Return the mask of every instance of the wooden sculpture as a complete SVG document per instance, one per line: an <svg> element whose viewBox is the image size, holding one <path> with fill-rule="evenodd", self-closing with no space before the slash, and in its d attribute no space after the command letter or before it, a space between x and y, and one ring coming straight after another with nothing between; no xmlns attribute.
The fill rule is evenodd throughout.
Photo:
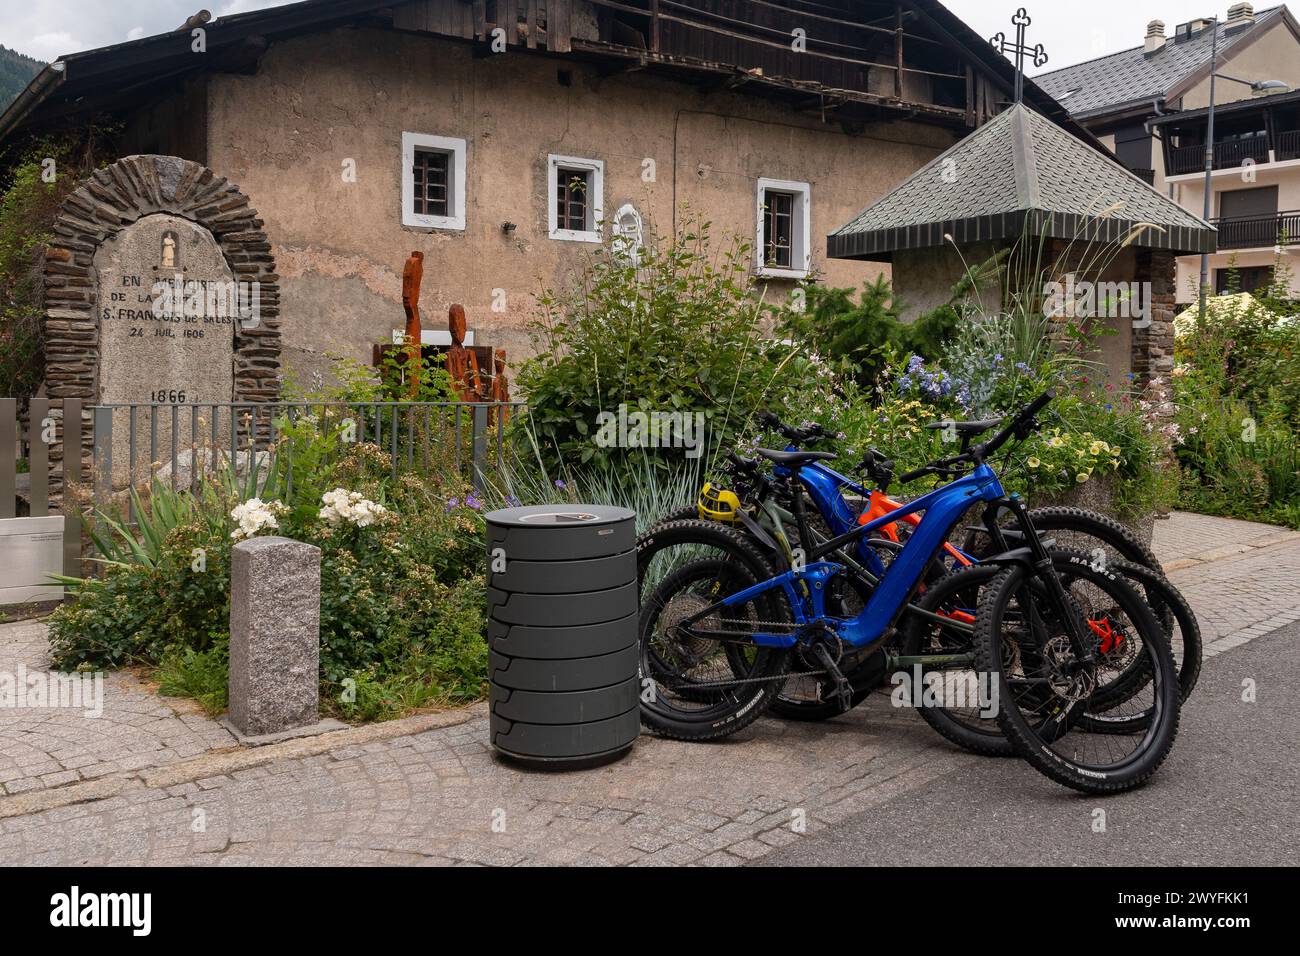
<svg viewBox="0 0 1300 956"><path fill-rule="evenodd" d="M506 403L510 402L509 381L506 374L506 354L504 349L497 349L494 354L494 373L491 384L490 400L495 403ZM499 413L499 422L502 428L508 423L510 408L505 404L501 404L490 411L490 420L495 422Z"/></svg>
<svg viewBox="0 0 1300 956"><path fill-rule="evenodd" d="M405 264L402 279L402 300L406 318L405 332L407 393L413 399L419 396L421 373L421 351L422 335L419 299L423 270L424 252L413 251Z"/></svg>
<svg viewBox="0 0 1300 956"><path fill-rule="evenodd" d="M463 306L459 304L452 304L449 309L449 328L452 344L446 355L446 368L451 379L452 387L461 402L481 402L483 394L481 378L477 358L472 350L463 346L467 329L466 316Z"/></svg>

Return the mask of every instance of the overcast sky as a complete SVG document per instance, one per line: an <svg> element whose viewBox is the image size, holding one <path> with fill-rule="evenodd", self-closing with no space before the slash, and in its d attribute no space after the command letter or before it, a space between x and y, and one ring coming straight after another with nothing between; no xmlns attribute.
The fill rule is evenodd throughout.
<svg viewBox="0 0 1300 956"><path fill-rule="evenodd" d="M204 5L204 0L4 0L0 5L0 43L47 62L58 56L174 29ZM1171 36L1174 25L1201 16L1224 15L1232 0L1035 0L1025 0L1034 24L1029 29L1030 43L1043 42L1051 59L1044 71L1142 44L1147 23L1153 19L1163 19ZM1011 29L1009 21L1021 0L946 0L946 5L984 36ZM207 7L217 16L277 5L285 0L207 0ZM1274 4L1264 0L1255 5L1260 10Z"/></svg>

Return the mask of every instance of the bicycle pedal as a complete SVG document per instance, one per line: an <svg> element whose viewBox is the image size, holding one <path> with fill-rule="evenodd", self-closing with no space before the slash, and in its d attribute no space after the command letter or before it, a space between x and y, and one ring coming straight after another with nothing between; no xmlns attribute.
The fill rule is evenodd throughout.
<svg viewBox="0 0 1300 956"><path fill-rule="evenodd" d="M822 666L826 670L830 685L829 694L824 684L820 695L823 701L837 700L842 711L847 712L852 706L852 699L853 691L851 683L840 670L837 663L832 657L827 647L823 644L816 644L813 649L814 655Z"/></svg>

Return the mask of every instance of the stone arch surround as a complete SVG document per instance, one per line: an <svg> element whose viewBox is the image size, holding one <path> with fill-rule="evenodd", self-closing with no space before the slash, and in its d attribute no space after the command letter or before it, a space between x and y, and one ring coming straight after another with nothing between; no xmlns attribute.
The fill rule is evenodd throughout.
<svg viewBox="0 0 1300 956"><path fill-rule="evenodd" d="M279 280L269 242L255 208L238 186L204 166L178 157L135 154L96 171L66 199L54 223L44 262L45 313L44 336L46 394L52 399L80 398L86 408L99 400L100 326L95 254L105 241L145 216L162 213L186 219L210 231L237 281L259 283L260 323L249 329L236 324L233 354L234 402L271 402L279 399L281 346ZM91 447L90 412L83 410L82 455L88 465ZM62 459L62 445L54 446L51 458Z"/></svg>

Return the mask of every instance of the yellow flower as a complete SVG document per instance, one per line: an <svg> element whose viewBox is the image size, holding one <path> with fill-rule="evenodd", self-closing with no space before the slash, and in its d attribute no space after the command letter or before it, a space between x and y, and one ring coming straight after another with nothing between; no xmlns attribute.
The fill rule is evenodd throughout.
<svg viewBox="0 0 1300 956"><path fill-rule="evenodd" d="M1097 440L1092 443L1090 447L1090 453L1094 456L1100 455L1104 451L1109 451L1108 446L1104 442Z"/></svg>
<svg viewBox="0 0 1300 956"><path fill-rule="evenodd" d="M1080 484L1085 483L1089 480L1091 473L1091 469L1085 472L1081 472L1076 475L1076 482Z"/></svg>
<svg viewBox="0 0 1300 956"><path fill-rule="evenodd" d="M1027 461L1028 466L1031 468L1037 468L1041 466L1041 461L1037 457L1031 456Z"/></svg>
<svg viewBox="0 0 1300 956"><path fill-rule="evenodd" d="M1065 443L1063 439L1059 436L1053 436L1048 442L1049 447L1056 448L1062 447Z"/></svg>

